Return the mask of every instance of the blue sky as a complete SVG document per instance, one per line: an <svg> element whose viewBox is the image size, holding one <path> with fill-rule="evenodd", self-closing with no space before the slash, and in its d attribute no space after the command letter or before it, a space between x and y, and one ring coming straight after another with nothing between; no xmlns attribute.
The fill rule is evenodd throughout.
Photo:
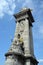
<svg viewBox="0 0 43 65"><path fill-rule="evenodd" d="M35 22L33 24L33 34L34 48L34 52L37 59L38 61L39 59L39 65L43 65L43 0L0 0L0 65L4 65L5 61L5 56L4 55L8 50L12 42L11 43L11 39L15 38L14 37L15 29L16 26L15 19L13 16L13 14L18 12L24 7L31 8L32 9L32 13L35 20Z"/></svg>

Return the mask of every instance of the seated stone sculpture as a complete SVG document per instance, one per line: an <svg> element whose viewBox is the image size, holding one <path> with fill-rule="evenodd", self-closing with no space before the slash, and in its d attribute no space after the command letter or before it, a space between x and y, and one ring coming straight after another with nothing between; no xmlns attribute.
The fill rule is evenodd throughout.
<svg viewBox="0 0 43 65"><path fill-rule="evenodd" d="M21 47L22 50L24 51L23 45L24 47L23 43L24 45L23 39L20 35L19 33L18 36L18 42Z"/></svg>

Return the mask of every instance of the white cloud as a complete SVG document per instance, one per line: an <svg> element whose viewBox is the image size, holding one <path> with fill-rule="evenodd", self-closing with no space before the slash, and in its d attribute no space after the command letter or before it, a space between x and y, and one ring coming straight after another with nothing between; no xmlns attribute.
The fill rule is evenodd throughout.
<svg viewBox="0 0 43 65"><path fill-rule="evenodd" d="M0 17L3 17L5 13L11 15L14 13L16 6L19 7L17 6L21 3L22 3L21 8L24 7L34 8L32 0L16 0L18 1L14 0L0 0ZM15 1L18 2L19 4L18 4L16 3L15 5Z"/></svg>
<svg viewBox="0 0 43 65"><path fill-rule="evenodd" d="M43 62L43 59L40 59L38 60L40 64L41 63Z"/></svg>
<svg viewBox="0 0 43 65"><path fill-rule="evenodd" d="M21 7L26 7L34 9L34 4L32 0L24 0L23 6Z"/></svg>
<svg viewBox="0 0 43 65"><path fill-rule="evenodd" d="M0 0L0 17L3 17L5 13L11 15L13 14L16 6L15 4L15 0Z"/></svg>
<svg viewBox="0 0 43 65"><path fill-rule="evenodd" d="M4 15L4 13L0 12L0 17L1 19Z"/></svg>
<svg viewBox="0 0 43 65"><path fill-rule="evenodd" d="M33 9L32 13L33 12L37 10L34 5L37 5L35 4L34 4L33 0L0 0L0 17L3 17L5 13L11 15L14 13L15 9L16 7L16 9L19 8L19 4L20 6L20 8L27 7ZM36 2L36 1L35 0L35 2ZM18 10L19 10L20 9L18 9Z"/></svg>

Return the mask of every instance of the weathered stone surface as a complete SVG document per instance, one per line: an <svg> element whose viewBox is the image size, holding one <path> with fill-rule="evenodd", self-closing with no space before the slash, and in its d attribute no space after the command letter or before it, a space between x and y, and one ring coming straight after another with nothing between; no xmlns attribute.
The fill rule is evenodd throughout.
<svg viewBox="0 0 43 65"><path fill-rule="evenodd" d="M32 18L31 10L29 9L23 9L22 11L14 15L16 19L17 22L16 23L15 36L13 40L12 44L9 50L8 49L8 53L5 54L6 58L6 60L5 65L37 65L38 62L37 61L34 55L33 42L32 29L32 24L34 21L33 16Z"/></svg>

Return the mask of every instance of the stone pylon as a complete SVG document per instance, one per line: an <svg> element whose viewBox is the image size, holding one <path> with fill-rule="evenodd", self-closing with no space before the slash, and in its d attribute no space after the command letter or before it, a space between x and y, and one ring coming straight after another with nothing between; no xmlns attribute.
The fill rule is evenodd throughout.
<svg viewBox="0 0 43 65"><path fill-rule="evenodd" d="M26 8L23 8L19 13L15 14L14 15L14 16L16 20L16 24L15 37L14 38L11 46L7 53L5 54L6 58L5 65L37 65L38 63L38 62L35 57L34 53L33 40L32 31L32 27L33 25L32 24L34 21L33 17L31 13L31 10Z"/></svg>

